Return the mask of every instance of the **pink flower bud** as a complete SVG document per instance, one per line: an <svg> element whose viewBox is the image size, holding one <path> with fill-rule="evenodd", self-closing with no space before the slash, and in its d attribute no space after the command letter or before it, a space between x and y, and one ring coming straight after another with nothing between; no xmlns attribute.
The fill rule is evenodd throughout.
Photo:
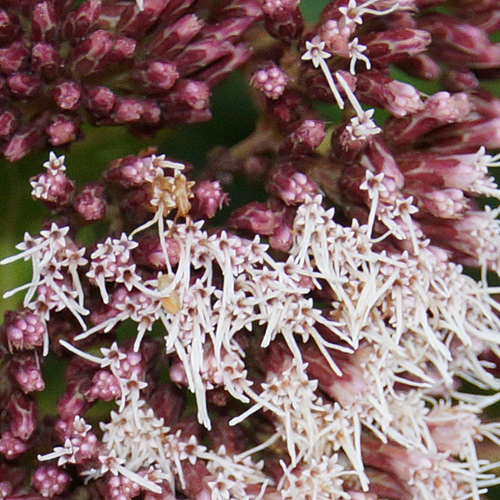
<svg viewBox="0 0 500 500"><path fill-rule="evenodd" d="M424 107L420 94L412 85L394 80L380 72L373 70L357 75L357 86L356 84L357 95L362 103L372 106L376 106L385 109L398 118L414 113Z"/></svg>
<svg viewBox="0 0 500 500"><path fill-rule="evenodd" d="M12 95L19 99L26 100L32 99L38 96L42 89L42 81L39 76L28 72L18 72L10 75L7 79L7 85Z"/></svg>
<svg viewBox="0 0 500 500"><path fill-rule="evenodd" d="M18 128L20 123L19 120L20 115L19 111L15 108L5 108L0 110L0 138L5 138L9 136L15 132Z"/></svg>
<svg viewBox="0 0 500 500"><path fill-rule="evenodd" d="M107 401L111 401L119 397L121 393L121 388L119 382L116 378L110 371L104 369L98 371L94 376L92 380L92 386L89 390L86 395L89 401L100 400Z"/></svg>
<svg viewBox="0 0 500 500"><path fill-rule="evenodd" d="M44 465L37 468L32 477L31 483L36 490L45 498L52 498L62 493L66 487L70 479L67 473L55 466L51 465Z"/></svg>
<svg viewBox="0 0 500 500"><path fill-rule="evenodd" d="M455 92L472 90L479 88L479 82L476 75L473 71L469 71L456 69L450 69L444 73L443 78L443 85L446 90Z"/></svg>
<svg viewBox="0 0 500 500"><path fill-rule="evenodd" d="M82 372L78 378L71 378L57 404L58 413L64 420L72 420L75 416L84 414L90 406L90 404L84 395L88 393L91 386L91 379L88 373Z"/></svg>
<svg viewBox="0 0 500 500"><path fill-rule="evenodd" d="M88 34L98 21L101 11L101 0L87 0L75 10L70 12L66 17L64 21L62 30L65 38L69 40L74 40L85 37Z"/></svg>
<svg viewBox="0 0 500 500"><path fill-rule="evenodd" d="M403 28L392 30L370 33L360 38L360 44L367 46L365 54L371 61L374 66L381 67L397 62L404 59L409 56L414 56L424 52L431 41L431 37L429 33L423 30L419 30Z"/></svg>
<svg viewBox="0 0 500 500"><path fill-rule="evenodd" d="M263 93L267 97L274 100L280 97L284 92L288 79L287 75L277 66L272 62L270 62L254 72L250 80L250 84Z"/></svg>
<svg viewBox="0 0 500 500"><path fill-rule="evenodd" d="M65 114L59 113L51 116L48 125L45 129L45 133L47 134L50 144L54 146L60 146L75 141L79 134L79 118L76 116L72 116Z"/></svg>
<svg viewBox="0 0 500 500"><path fill-rule="evenodd" d="M43 42L52 43L57 42L58 34L58 19L53 4L46 0L35 4L32 14L32 24L31 37L34 42Z"/></svg>
<svg viewBox="0 0 500 500"><path fill-rule="evenodd" d="M270 173L266 185L266 189L270 194L279 198L287 205L304 203L307 196L312 197L318 192L317 186L304 174L294 169L291 163L287 163L275 168Z"/></svg>
<svg viewBox="0 0 500 500"><path fill-rule="evenodd" d="M13 162L18 161L34 149L46 143L38 124L30 124L19 129L2 148L2 153L9 161Z"/></svg>
<svg viewBox="0 0 500 500"><path fill-rule="evenodd" d="M73 111L78 109L79 102L81 95L81 86L77 81L66 80L52 87L51 91L51 95L58 107L63 110Z"/></svg>
<svg viewBox="0 0 500 500"><path fill-rule="evenodd" d="M445 154L468 153L476 151L479 147L483 146L489 149L495 149L500 147L500 117L496 117L488 120L477 120L468 122L452 124L442 130L427 136L425 143L429 150L433 152Z"/></svg>
<svg viewBox="0 0 500 500"><path fill-rule="evenodd" d="M4 9L0 9L0 44L5 44L9 42L18 38L21 33L21 27L19 23L19 19L13 14Z"/></svg>
<svg viewBox="0 0 500 500"><path fill-rule="evenodd" d="M11 360L9 370L25 394L36 391L44 391L45 385L40 367L40 361L36 356L26 353L24 354L16 354Z"/></svg>
<svg viewBox="0 0 500 500"><path fill-rule="evenodd" d="M196 185L193 190L194 197L192 201L191 216L202 218L202 217L213 218L217 212L219 210L226 204L228 203L228 195L223 191L219 181L212 181L204 180Z"/></svg>
<svg viewBox="0 0 500 500"><path fill-rule="evenodd" d="M102 219L106 213L107 203L105 198L104 187L100 184L95 183L85 185L77 196L74 203L75 210L87 221L93 221Z"/></svg>
<svg viewBox="0 0 500 500"><path fill-rule="evenodd" d="M153 37L149 43L147 43L146 48L151 57L155 58L172 60L181 53L185 47L200 31L204 25L203 21L193 14L189 14L182 17L173 23L158 31Z"/></svg>
<svg viewBox="0 0 500 500"><path fill-rule="evenodd" d="M325 127L324 122L318 120L306 119L297 125L287 138L283 146L282 150L287 153L294 156L303 156L309 154L319 146L325 137Z"/></svg>
<svg viewBox="0 0 500 500"><path fill-rule="evenodd" d="M243 43L233 46L231 46L230 51L224 56L200 71L196 76L198 78L206 83L211 88L218 84L240 66L246 62L252 55L252 51Z"/></svg>
<svg viewBox="0 0 500 500"><path fill-rule="evenodd" d="M5 330L9 349L33 349L43 345L43 339L46 332L46 327L39 316L27 309L23 309L17 312L9 311L5 312Z"/></svg>
<svg viewBox="0 0 500 500"><path fill-rule="evenodd" d="M109 116L115 105L116 95L109 88L102 86L97 86L95 87L86 87L84 94L84 105L95 117Z"/></svg>
<svg viewBox="0 0 500 500"><path fill-rule="evenodd" d="M470 105L467 96L463 93L459 93L451 95L447 92L438 92L427 99L424 104L424 109L406 117L398 119L394 118L389 118L384 127L384 134L389 144L400 146L408 145L426 133L440 126L458 121L464 120L470 112Z"/></svg>
<svg viewBox="0 0 500 500"><path fill-rule="evenodd" d="M263 0L262 9L264 13L265 26L271 35L283 42L289 44L298 38L302 33L304 26L304 21L301 13L299 9L297 0Z"/></svg>
<svg viewBox="0 0 500 500"><path fill-rule="evenodd" d="M233 228L252 232L253 233L264 235L271 235L277 227L277 223L276 218L272 210L267 207L264 203L256 202L252 202L233 211L228 221L228 225Z"/></svg>
<svg viewBox="0 0 500 500"><path fill-rule="evenodd" d="M141 238L138 242L138 247L133 253L134 261L139 265L150 267L154 269L166 269L167 267L164 253L160 241L158 237L152 237L148 238ZM180 247L178 242L171 238L166 238L165 241L168 256L171 266L174 266L178 264L180 256Z"/></svg>
<svg viewBox="0 0 500 500"><path fill-rule="evenodd" d="M80 77L89 75L99 70L103 61L111 53L113 46L111 35L107 31L101 30L96 30L77 44L71 51L69 57L70 67L73 74Z"/></svg>
<svg viewBox="0 0 500 500"><path fill-rule="evenodd" d="M63 58L52 45L45 43L38 43L33 46L31 54L31 59L33 70L40 73L42 77L48 80L54 79L60 72L63 66Z"/></svg>
<svg viewBox="0 0 500 500"><path fill-rule="evenodd" d="M150 157L129 156L112 161L105 172L105 179L109 182L115 183L124 188L139 187L147 181L147 177L150 172L152 167Z"/></svg>
<svg viewBox="0 0 500 500"><path fill-rule="evenodd" d="M1 434L0 441L0 453L4 455L8 460L13 460L24 453L28 449L28 445L22 440L16 437L9 431L5 431Z"/></svg>
<svg viewBox="0 0 500 500"><path fill-rule="evenodd" d="M166 91L173 87L179 76L178 72L175 65L169 62L154 61L152 62L144 62L138 65L136 65L132 73L132 77L136 79L141 85L145 92L150 93L161 93Z"/></svg>
<svg viewBox="0 0 500 500"><path fill-rule="evenodd" d="M5 409L10 414L10 431L14 437L26 441L31 437L35 430L36 426L38 407L34 399L16 390L11 395L7 402Z"/></svg>
<svg viewBox="0 0 500 500"><path fill-rule="evenodd" d="M9 75L27 68L27 64L30 52L24 42L20 41L15 41L10 45L0 49L0 71L5 74Z"/></svg>
<svg viewBox="0 0 500 500"><path fill-rule="evenodd" d="M127 5L120 17L120 20L116 28L128 36L134 37L139 36L153 26L168 4L169 0L144 0L144 10L139 10L133 2Z"/></svg>
<svg viewBox="0 0 500 500"><path fill-rule="evenodd" d="M419 26L428 31L432 37L432 43L430 48L431 54L436 54L439 59L453 66L461 67L480 68L497 67L500 63L500 45L490 42L486 34L479 28L457 20L451 16L436 13L432 13L419 19Z"/></svg>
<svg viewBox="0 0 500 500"><path fill-rule="evenodd" d="M137 483L126 477L121 475L114 476L110 476L106 482L105 498L108 500L130 500L140 494L142 488Z"/></svg>
<svg viewBox="0 0 500 500"><path fill-rule="evenodd" d="M437 80L441 74L441 68L437 62L428 55L423 53L405 59L398 62L397 66L407 73L410 76L426 80Z"/></svg>

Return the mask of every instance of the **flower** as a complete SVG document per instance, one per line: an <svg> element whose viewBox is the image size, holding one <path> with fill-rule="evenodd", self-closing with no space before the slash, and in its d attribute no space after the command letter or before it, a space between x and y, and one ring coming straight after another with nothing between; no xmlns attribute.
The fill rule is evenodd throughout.
<svg viewBox="0 0 500 500"><path fill-rule="evenodd" d="M500 101L480 87L480 76L493 76L498 67L498 46L485 35L497 26L497 6L462 0L438 13L427 2L408 0L335 0L326 5L316 24L305 26L296 0L232 1L212 10L209 2L203 23L195 18L190 3L124 2L105 3L87 37L68 48L79 71L95 71L106 58L90 60L77 52L101 37L104 52L108 30L113 26L111 51L127 51L127 36L144 48L178 52L171 60L151 61L143 52L130 73L135 85L179 118L186 116L178 101L180 93L193 110L204 110L211 76L228 69L226 56L247 24L262 17L263 23L245 32L245 43L254 48L245 68L259 114L255 131L236 145L211 151L203 168L195 168L150 149L113 161L99 178L77 189L68 160L51 152L44 172L31 179L34 199L42 201L53 216L34 237L26 233L18 254L1 260L2 266L23 259L33 266L30 281L5 294L26 291L21 308L7 313L0 334L0 354L6 382L0 385L0 452L10 462L0 467L0 491L14 498L27 495L116 499L270 500L304 498L314 500L479 500L488 487L499 483L494 453L484 447L500 444L500 427L484 410L500 401L500 310L491 274L500 274L499 208L483 203L484 198L500 199L498 186L489 169L499 165L498 156L486 152L499 146ZM72 18L80 8L36 1L33 34L54 41L49 7L64 18L65 34L81 25ZM393 78L395 67L432 80L444 70L443 89L431 96ZM52 362L64 366L59 399L48 417L42 404L51 381L46 373ZM87 79L57 83L53 95L73 109L75 93ZM160 10L144 38L130 34L155 6ZM36 93L35 79L16 70L10 85ZM120 116L140 113L134 96L120 96ZM13 53L0 52L0 69L18 63ZM91 94L105 106L109 88ZM325 102L342 109L325 119ZM233 186L241 182L248 186L244 201ZM188 38L168 46L172 31ZM463 266L476 267L481 273L475 280ZM366 105L384 109L387 119ZM0 25L0 43L9 43ZM198 24L201 35L187 29ZM7 126L15 113L4 115Z"/></svg>

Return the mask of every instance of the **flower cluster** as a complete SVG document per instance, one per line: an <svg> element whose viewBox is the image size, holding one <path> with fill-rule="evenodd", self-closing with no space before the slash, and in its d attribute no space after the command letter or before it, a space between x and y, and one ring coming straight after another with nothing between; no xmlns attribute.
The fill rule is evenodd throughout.
<svg viewBox="0 0 500 500"><path fill-rule="evenodd" d="M82 121L87 120L96 126L125 125L137 134L149 134L163 127L205 121L211 118L209 102L211 88L247 59L250 54L248 47L240 41L241 35L261 17L260 8L252 2L229 1L217 6L208 17L190 1L172 2L164 0L128 0L121 2L110 0L61 1L53 0L15 2L7 0L0 7L0 145L2 154L10 161L16 161L34 149L66 145L80 138Z"/></svg>
<svg viewBox="0 0 500 500"><path fill-rule="evenodd" d="M65 157L50 153L44 172L31 179L32 196L53 214L36 236L26 233L18 253L0 262L29 261L33 277L4 296L26 291L20 308L6 313L0 332L0 371L5 377L0 389L0 452L8 462L0 467L0 491L4 498L57 498L232 500L480 500L489 487L500 483L489 444L500 445L500 425L482 413L500 400L500 308L491 278L500 274L500 209L480 206L485 198L500 199L500 190L489 172L500 160L486 150L499 148L500 100L480 87L480 78L493 77L500 66L500 48L486 36L500 27L500 9L492 1L459 0L437 13L438 0L332 0L324 9L317 24L306 27L296 0L221 3L203 22L195 19L190 2L130 1L96 3L90 0L72 8L62 2L34 2L32 36L38 36L35 12L50 5L63 21L56 40L67 40L72 29L82 29L90 6L98 10L87 33L64 42L70 66L87 67L88 59L76 50L103 31L119 46L134 38L140 50L127 62L104 58L93 67L104 78L123 83L126 67L137 94L160 105L163 124L179 115L187 123L202 115L178 107L172 96L191 73L208 86L238 62L236 38L258 18L264 21L247 32L246 42L254 51L244 68L261 114L253 134L231 148L215 148L200 176L194 179L189 165L149 149L111 162L96 181L80 187L69 177ZM160 93L136 75L155 48L173 52L177 81ZM63 363L57 407L49 415L39 403L51 381L44 371L48 359ZM424 79L441 79L444 90L429 96L393 77L395 67ZM341 110L340 123L328 123L320 114L319 100ZM234 186L240 182L253 186L254 200L241 206ZM6 3L10 21L15 11L26 20L28 6ZM183 24L187 19L200 25L194 34ZM479 270L478 280L463 270L465 266Z"/></svg>

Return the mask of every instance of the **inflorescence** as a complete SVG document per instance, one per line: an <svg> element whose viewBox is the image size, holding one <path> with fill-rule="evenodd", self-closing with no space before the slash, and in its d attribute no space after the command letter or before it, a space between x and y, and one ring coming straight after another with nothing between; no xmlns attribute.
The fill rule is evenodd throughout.
<svg viewBox="0 0 500 500"><path fill-rule="evenodd" d="M495 473L499 464L484 452L488 444L500 445L500 425L482 413L500 400L500 307L491 278L500 274L500 227L496 205L500 191L490 169L500 165L500 159L486 150L500 148L500 100L480 86L480 78L496 78L500 64L500 46L487 37L500 28L500 8L491 0L460 0L438 13L439 0L334 0L327 4L315 25L305 25L296 0L237 0L200 6L185 1L73 1L6 2L0 11L0 92L10 104L2 111L17 116L18 124L2 137L2 126L12 123L0 116L0 132L5 157L15 160L33 148L60 144L43 125L60 116L74 127L84 109L93 124L125 124L137 131L209 119L208 103L199 108L178 99L193 84L193 96L208 96L210 87L242 63L260 113L254 134L235 146L215 149L197 178L189 165L149 149L111 162L98 180L77 188L63 157L51 152L43 173L31 179L32 196L53 214L37 235L26 234L15 255L0 262L29 261L33 274L28 282L3 295L25 294L19 309L7 312L0 333L0 401L5 409L0 415L0 498L86 498L112 500L479 500L489 487L500 483ZM42 414L36 394L45 391L44 364L49 358L64 364L63 389L53 413ZM429 96L393 77L395 67L421 79L440 80L443 90ZM51 98L19 96L19 109L13 87L25 74L40 81ZM116 119L123 103L157 108L158 121ZM261 199L240 206L228 196L234 183L245 178ZM317 112L319 100L343 111L340 123L327 123ZM79 88L74 108L54 111L62 95L71 88ZM60 63L40 66L34 54L40 45ZM105 112L92 106L108 93L114 102ZM97 225L92 242L84 244L80 230ZM94 73L102 76L102 86L89 85ZM376 119L375 107L385 111L386 119ZM463 269L478 269L477 280ZM44 111L23 114L28 106ZM5 64L24 61L11 71ZM28 139L34 126L38 140Z"/></svg>

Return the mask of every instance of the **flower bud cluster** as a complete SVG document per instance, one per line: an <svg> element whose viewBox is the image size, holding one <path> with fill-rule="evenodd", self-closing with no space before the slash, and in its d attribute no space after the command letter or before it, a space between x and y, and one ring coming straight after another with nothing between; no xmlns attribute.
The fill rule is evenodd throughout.
<svg viewBox="0 0 500 500"><path fill-rule="evenodd" d="M213 9L209 18L190 1L172 3L166 0L128 0L118 3L105 0L65 1L41 0L17 3L6 0L0 7L0 151L9 161L16 161L35 149L68 145L82 136L81 125L85 120L97 126L122 125L137 134L149 134L163 127L206 121L211 117L209 100L211 88L246 60L250 54L248 47L240 40L242 34L263 15L253 2L226 2Z"/></svg>
<svg viewBox="0 0 500 500"><path fill-rule="evenodd" d="M7 312L0 333L1 404L0 421L0 495L10 498L172 499L209 500L480 500L488 487L500 483L491 444L500 445L500 425L483 412L500 400L500 310L489 272L500 274L500 209L480 206L485 197L500 199L500 191L489 169L500 164L487 150L500 148L500 101L480 86L481 77L493 77L500 67L499 46L487 36L500 28L499 6L490 0L458 0L450 5L438 0L331 0L315 25L305 25L297 0L235 0L218 4L155 0L6 2L0 11L0 89L12 102L0 117L0 131L22 117L17 102L49 107L29 119L39 134L48 134L43 121L55 104L63 118L50 129L57 135L83 108L94 124L126 124L136 131L208 119L209 88L249 57L245 72L260 114L254 133L234 146L214 149L197 179L190 165L147 150L111 162L99 178L79 188L68 175L64 157L51 153L44 172L31 179L33 198L43 202L53 216L34 237L26 233L17 254L0 262L29 261L33 271L28 283L5 293L26 292L19 310ZM423 79L441 79L444 89L430 96L395 78L394 67ZM55 383L48 372L54 360L62 366L57 404L48 413L42 402ZM31 133L21 125L6 134L4 151L21 151ZM341 110L340 119L332 122L321 114L326 102ZM60 62L36 67L35 48ZM462 266L479 267L482 277L475 281ZM242 204L234 183L250 187ZM36 78L47 92L44 100L37 95ZM375 107L387 114L381 121ZM97 75L102 85L89 84Z"/></svg>

